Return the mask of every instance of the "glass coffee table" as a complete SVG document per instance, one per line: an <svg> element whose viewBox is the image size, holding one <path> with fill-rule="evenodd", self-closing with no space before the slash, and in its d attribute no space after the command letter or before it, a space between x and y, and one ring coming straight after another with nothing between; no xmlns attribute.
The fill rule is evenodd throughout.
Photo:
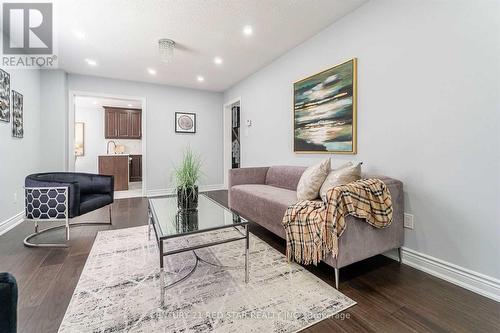
<svg viewBox="0 0 500 333"><path fill-rule="evenodd" d="M236 241L244 240L245 260L244 268L245 270L245 283L248 283L249 275L249 222L231 210L223 206L203 193L200 193L198 199L198 209L195 211L180 211L177 206L177 196L171 196L153 197L148 199L148 220L149 238L151 235L151 229L153 229L155 234L159 250L160 268L160 277L162 289L161 294L161 305L164 306L164 300L165 290L186 279L193 273L196 268L197 264L193 268L186 276L167 286L165 275L164 258L166 256L213 246ZM178 237L182 237L202 233L206 233L227 228L234 228L237 232L237 236L225 239L205 242L191 246L187 246L171 250L166 250L166 244L167 240ZM194 252L197 263L199 258Z"/></svg>

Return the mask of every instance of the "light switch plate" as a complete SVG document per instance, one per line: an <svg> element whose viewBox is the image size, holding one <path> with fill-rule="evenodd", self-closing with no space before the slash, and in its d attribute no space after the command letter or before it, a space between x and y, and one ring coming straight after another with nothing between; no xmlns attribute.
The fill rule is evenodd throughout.
<svg viewBox="0 0 500 333"><path fill-rule="evenodd" d="M412 229L413 231L414 227L414 214L404 213L404 228Z"/></svg>

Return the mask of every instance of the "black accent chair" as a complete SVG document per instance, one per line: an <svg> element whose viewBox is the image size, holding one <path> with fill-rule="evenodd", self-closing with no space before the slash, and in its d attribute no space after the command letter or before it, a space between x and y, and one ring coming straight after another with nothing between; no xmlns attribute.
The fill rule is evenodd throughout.
<svg viewBox="0 0 500 333"><path fill-rule="evenodd" d="M114 177L105 175L67 172L54 172L50 173L41 173L29 175L25 179L25 218L35 222L35 232L24 239L24 244L29 247L67 247L66 243L61 244L31 243L30 239L46 231L62 228L66 228L66 240L69 241L69 232L70 226L94 225L103 223L70 223L69 219L79 216L109 205L109 220L106 224L111 224L111 205L114 200ZM65 225L49 228L39 231L38 226L39 221L64 221Z"/></svg>
<svg viewBox="0 0 500 333"><path fill-rule="evenodd" d="M0 332L5 333L16 333L17 329L17 310L18 292L16 279L9 273L0 273Z"/></svg>

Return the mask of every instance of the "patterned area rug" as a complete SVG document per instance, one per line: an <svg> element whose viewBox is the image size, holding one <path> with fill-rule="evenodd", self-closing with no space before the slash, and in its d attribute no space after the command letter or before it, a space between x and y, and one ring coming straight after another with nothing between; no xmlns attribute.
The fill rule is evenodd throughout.
<svg viewBox="0 0 500 333"><path fill-rule="evenodd" d="M244 284L244 241L233 242L195 251L200 260L193 274L165 292L165 307L160 307L159 259L157 246L154 240L148 241L147 230L145 226L126 229L99 232L58 332L239 332L295 332L336 314L356 303L295 263L286 263L286 257L255 236L250 235L250 280L248 284ZM177 281L189 273L197 262L193 251L166 257L167 283ZM193 245L208 237L216 239L236 236L234 228L222 231L169 240L167 249L179 248L183 241Z"/></svg>

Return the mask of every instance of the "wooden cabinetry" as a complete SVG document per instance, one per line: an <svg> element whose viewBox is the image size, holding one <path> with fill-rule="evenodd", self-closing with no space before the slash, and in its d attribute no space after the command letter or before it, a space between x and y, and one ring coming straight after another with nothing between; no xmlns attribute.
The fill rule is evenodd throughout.
<svg viewBox="0 0 500 333"><path fill-rule="evenodd" d="M133 182L142 181L142 155L130 155L130 159L129 178L130 182Z"/></svg>
<svg viewBox="0 0 500 333"><path fill-rule="evenodd" d="M129 174L129 155L118 155L114 156L98 156L99 174L106 175L114 175L114 190L117 191L128 190Z"/></svg>
<svg viewBox="0 0 500 333"><path fill-rule="evenodd" d="M129 109L113 107L104 107L105 111L105 139L141 139L142 135L141 131L142 123L141 119L142 113L140 109Z"/></svg>
<svg viewBox="0 0 500 333"><path fill-rule="evenodd" d="M130 114L129 127L129 136L132 138L136 138L140 139L142 135L141 136L141 132L142 120L141 122L142 112L140 111L138 112L131 112Z"/></svg>

